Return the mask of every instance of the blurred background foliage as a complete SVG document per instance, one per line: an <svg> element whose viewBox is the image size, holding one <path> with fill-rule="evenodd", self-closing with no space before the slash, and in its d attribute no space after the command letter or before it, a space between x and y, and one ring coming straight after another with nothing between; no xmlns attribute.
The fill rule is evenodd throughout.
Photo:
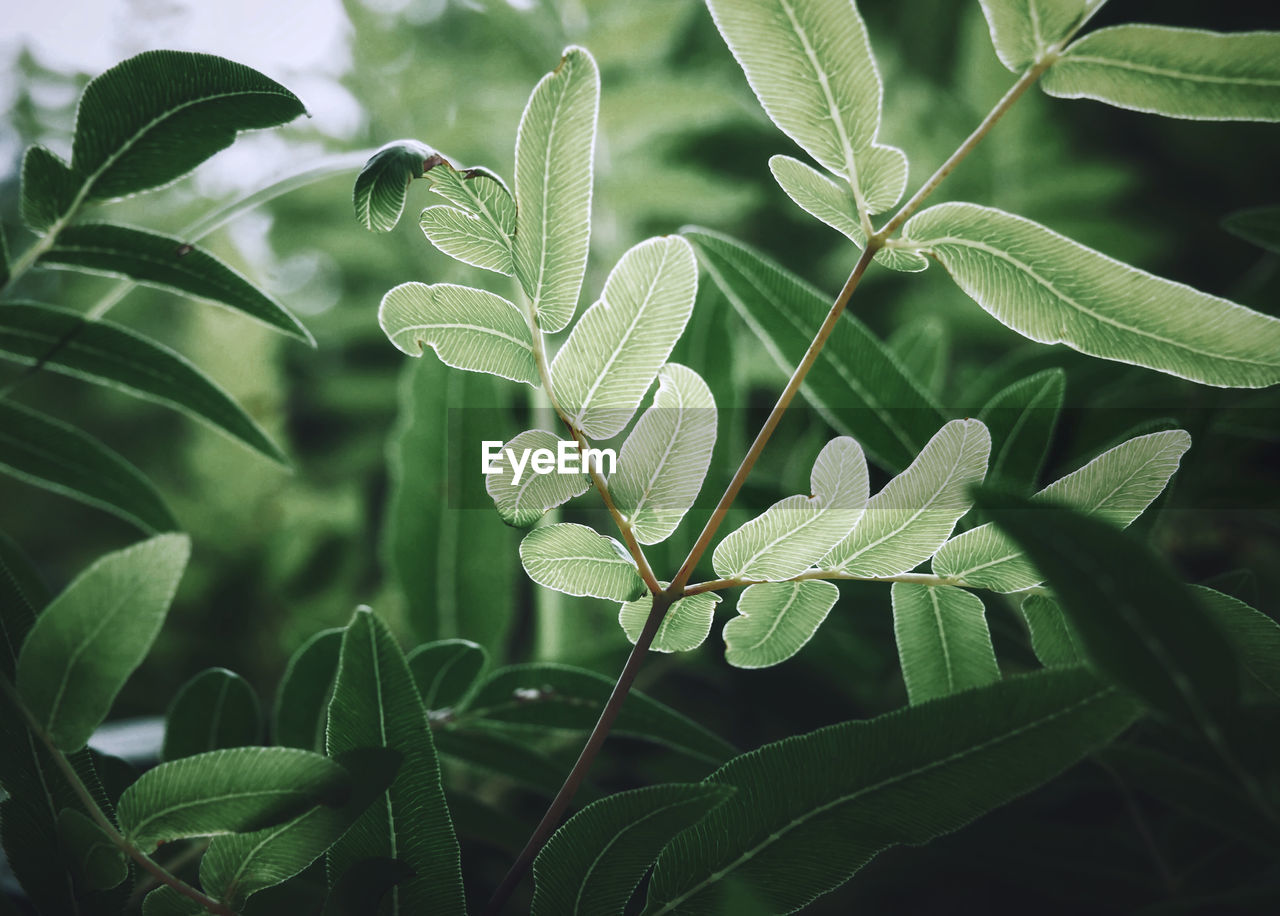
<svg viewBox="0 0 1280 916"><path fill-rule="evenodd" d="M386 237L357 227L349 200L354 171L305 187L237 220L206 243L278 296L316 335L314 352L230 314L138 288L111 315L171 345L214 375L288 450L293 473L175 413L45 371L7 395L83 427L126 456L156 482L195 541L194 557L157 649L120 697L119 716L161 714L180 683L210 664L236 669L269 698L289 653L317 630L345 622L355 604L369 603L394 622L407 643L458 635L482 641L499 661L560 660L615 674L628 648L607 602L537 594L518 566L518 534L499 523L474 472L479 438L506 438L547 418L528 389L402 357L377 328L380 296L402 280L488 282L426 244L415 215L430 199L424 182L411 187L407 218ZM253 152L287 172L324 155L415 136L464 164L484 165L511 179L515 128L528 91L570 42L588 46L601 64L603 87L592 254L583 303L590 302L617 256L640 239L696 223L740 237L833 295L857 256L849 242L793 207L767 173L769 155L798 152L765 118L701 4L687 0L437 0L343 3L349 59L339 81L360 110L347 131L305 121L253 139L231 167L125 203L118 218L173 232L234 194L234 171L262 172ZM1041 481L1054 479L1129 433L1176 423L1195 440L1168 494L1140 521L1190 581L1213 582L1275 616L1280 588L1277 392L1221 391L1031 343L1002 328L934 269L914 276L873 269L851 309L923 367L954 416L973 415L1001 387L1049 366L1067 369L1067 402ZM947 183L938 198L971 200L1023 214L1122 260L1275 314L1280 260L1222 231L1219 220L1234 210L1274 202L1280 139L1272 126L1172 121L1031 93ZM1168 898L1171 872L1183 891L1232 860L1226 840L1210 848L1160 806L1138 802L1110 770L1092 764L927 852L899 849L881 858L821 910L842 913L853 901L883 912L957 911L941 901L968 894L967 909L1003 910L1012 901L1059 913L1107 899L1121 913ZM744 748L828 723L877 714L906 702L893 642L888 589L844 582L842 599L817 638L787 665L755 673L725 666L716 636L689 657L652 656L639 685ZM914 187L957 145L1013 80L995 59L977 1L863 0L886 88L884 139L908 151ZM649 552L658 574L673 572L783 383L785 375L706 278L691 325L673 358L703 372L724 410L704 503L670 542ZM137 533L111 516L0 478L0 525L57 589L97 555L136 540ZM12 251L26 247L15 204L18 154L30 142L66 148L79 89L88 78L23 52L15 57L0 211ZM813 412L793 411L739 500L738 521L806 485L809 465L830 432ZM1227 30L1277 27L1274 7L1245 0L1113 0L1096 22L1144 21ZM456 785L506 810L484 809L486 842L464 852L472 868L501 870L541 802L461 772ZM614 743L594 779L609 789L700 773L625 739ZM112 281L42 271L25 278L20 295L87 311ZM987 602L998 655L1007 672L1035 664L1013 603ZM606 525L590 494L563 509L563 518ZM0 386L21 370L0 365Z"/></svg>

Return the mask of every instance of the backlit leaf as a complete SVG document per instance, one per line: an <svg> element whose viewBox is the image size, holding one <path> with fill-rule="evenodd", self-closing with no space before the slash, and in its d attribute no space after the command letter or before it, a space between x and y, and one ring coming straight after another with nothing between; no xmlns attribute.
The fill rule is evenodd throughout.
<svg viewBox="0 0 1280 916"><path fill-rule="evenodd" d="M509 191L496 175L481 168L455 170L451 164L437 157L437 162L430 165L427 174L436 193L444 197L457 206L440 205L429 207L421 214L420 225L429 240L441 251L462 262L510 276L514 273L513 236L516 225L516 207Z"/></svg>
<svg viewBox="0 0 1280 916"><path fill-rule="evenodd" d="M369 159L356 178L353 191L353 202L357 219L366 229L383 232L390 231L398 222L403 212L407 197L408 186L414 179L421 178L433 156L438 157L432 149L419 141L409 139L394 141L383 146Z"/></svg>
<svg viewBox="0 0 1280 916"><path fill-rule="evenodd" d="M651 650L665 653L691 651L701 645L707 638L714 618L715 608L721 599L718 594L706 592L685 597L676 601L667 611L651 645ZM653 596L650 594L624 604L619 611L619 622L631 643L636 643L652 609Z"/></svg>
<svg viewBox="0 0 1280 916"><path fill-rule="evenodd" d="M981 0L982 8L988 23L993 43L1000 61L1010 70L1016 73L1024 71L1043 55L1050 46L1059 42L1074 30L1091 8L1101 6L1105 0Z"/></svg>
<svg viewBox="0 0 1280 916"><path fill-rule="evenodd" d="M504 445L493 465L495 472L485 478L485 486L503 520L516 527L529 527L549 510L587 491L591 485L589 477L585 474L538 473L530 466L532 450L545 449L558 453L561 440L553 433L543 430L529 430L521 433ZM571 447L577 453L575 442Z"/></svg>
<svg viewBox="0 0 1280 916"><path fill-rule="evenodd" d="M950 586L931 586L898 582L891 588L895 638L910 702L914 705L975 687L984 686L1000 679L1000 671L996 661L982 601L975 594Z"/></svg>
<svg viewBox="0 0 1280 916"><path fill-rule="evenodd" d="M839 598L839 591L832 583L818 580L757 584L747 588L738 599L737 616L726 623L723 631L726 661L738 668L762 668L777 664L793 656L810 640Z"/></svg>
<svg viewBox="0 0 1280 916"><path fill-rule="evenodd" d="M583 525L563 523L535 529L522 540L520 547L521 562L531 579L543 586L575 596L589 596L620 601L631 601L641 596L646 589L634 562L620 543Z"/></svg>
<svg viewBox="0 0 1280 916"><path fill-rule="evenodd" d="M169 707L161 756L162 760L172 760L214 750L258 744L262 727L260 706L254 690L242 677L224 668L210 668L198 674L183 685Z"/></svg>

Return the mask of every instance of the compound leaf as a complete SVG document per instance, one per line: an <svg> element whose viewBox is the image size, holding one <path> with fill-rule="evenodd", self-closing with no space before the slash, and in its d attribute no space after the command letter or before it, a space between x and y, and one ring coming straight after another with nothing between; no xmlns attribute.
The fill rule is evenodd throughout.
<svg viewBox="0 0 1280 916"><path fill-rule="evenodd" d="M910 703L914 705L975 687L981 687L999 680L1000 676L981 599L965 590L949 586L933 586L898 582L891 589L895 639Z"/></svg>
<svg viewBox="0 0 1280 916"><path fill-rule="evenodd" d="M634 562L620 543L583 525L563 523L534 529L520 543L520 560L531 579L543 586L575 596L588 596L619 601L632 601L644 593L645 587Z"/></svg>
<svg viewBox="0 0 1280 916"><path fill-rule="evenodd" d="M439 205L427 208L420 217L420 225L429 240L441 251L462 262L510 276L514 274L513 236L516 226L516 207L510 193L499 177L479 167L459 171L438 155L435 162L429 162L427 175L435 192L456 206Z"/></svg>
<svg viewBox="0 0 1280 916"><path fill-rule="evenodd" d="M716 605L721 601L720 596L713 593L701 593L678 599L667 611L656 633L650 648L654 651L666 653L690 651L698 647L706 640L712 624ZM649 594L624 604L619 611L619 622L630 642L636 643L652 608L653 595Z"/></svg>
<svg viewBox="0 0 1280 916"><path fill-rule="evenodd" d="M993 43L1000 61L1012 72L1021 73L1039 59L1051 45L1057 43L1074 31L1090 8L1100 6L1099 0L981 0L981 5L989 27Z"/></svg>
<svg viewBox="0 0 1280 916"><path fill-rule="evenodd" d="M750 585L739 598L736 617L727 622L723 631L726 661L738 668L762 668L778 664L792 657L810 640L839 598L839 591L832 583L818 580Z"/></svg>
<svg viewBox="0 0 1280 916"><path fill-rule="evenodd" d="M161 759L169 761L209 751L256 744L260 739L262 726L260 705L254 690L244 678L224 668L210 668L192 677L178 692L168 710Z"/></svg>

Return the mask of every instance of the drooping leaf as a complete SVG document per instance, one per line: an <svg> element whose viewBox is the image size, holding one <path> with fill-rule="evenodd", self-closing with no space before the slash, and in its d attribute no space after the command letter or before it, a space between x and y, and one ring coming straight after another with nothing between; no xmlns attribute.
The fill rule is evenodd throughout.
<svg viewBox="0 0 1280 916"><path fill-rule="evenodd" d="M697 288L697 265L689 242L678 236L648 239L625 253L608 277L601 298L584 313L550 367L555 399L575 425L592 439L608 439L620 432L628 423L683 332L692 310Z"/></svg>
<svg viewBox="0 0 1280 916"><path fill-rule="evenodd" d="M559 454L561 440L554 434L544 430L527 430L504 444L491 466L495 471L486 477L485 486L503 520L515 527L529 527L549 510L587 491L591 486L590 478L585 474L537 473L529 463L534 450L543 449ZM571 447L577 453L575 442Z"/></svg>
<svg viewBox="0 0 1280 916"><path fill-rule="evenodd" d="M1021 73L1042 57L1045 52L1073 32L1085 16L1106 0L1092 0L981 0L982 9L987 20L993 43L1000 61L1012 72Z"/></svg>
<svg viewBox="0 0 1280 916"><path fill-rule="evenodd" d="M385 295L379 309L379 324L394 345L411 356L421 356L429 345L448 366L487 373L537 386L539 377L533 354L531 334L526 320L513 304L499 296L482 290L445 283L430 285L411 281L395 287Z"/></svg>
<svg viewBox="0 0 1280 916"><path fill-rule="evenodd" d="M781 188L801 209L845 235L862 251L866 248L867 236L861 224L856 200L850 186L838 183L827 175L791 157L776 154L769 161L770 170ZM897 271L918 272L928 268L927 258L915 251L886 245L876 253L874 260L884 266Z"/></svg>
<svg viewBox="0 0 1280 916"><path fill-rule="evenodd" d="M839 598L839 591L832 583L818 580L758 584L748 587L739 598L737 608L738 616L727 622L723 631L726 661L738 668L761 668L775 665L792 657L810 640Z"/></svg>
<svg viewBox="0 0 1280 916"><path fill-rule="evenodd" d="M1032 499L1063 503L1099 517L1116 526L1125 527L1132 523L1164 489L1192 441L1184 430L1167 430L1130 439L1036 493ZM1038 584L1043 578L1017 547L992 524L984 524L954 537L939 549L932 562L932 572L980 587L1002 592L1018 591Z"/></svg>
<svg viewBox="0 0 1280 916"><path fill-rule="evenodd" d="M643 414L621 447L617 472L609 477L609 491L616 506L632 523L637 541L643 544L657 544L669 538L696 499L709 468L717 432L716 404L709 388L696 371L671 362L659 370L659 386L650 408Z"/></svg>
<svg viewBox="0 0 1280 916"><path fill-rule="evenodd" d="M908 373L919 381L926 391L936 395L943 389L948 369L950 342L950 336L946 325L941 319L915 319L899 326L888 339L888 346Z"/></svg>
<svg viewBox="0 0 1280 916"><path fill-rule="evenodd" d="M1021 611L1028 625L1033 651L1043 666L1049 668L1073 667L1084 663L1084 655L1077 636L1056 601L1047 596L1034 594L1029 596L1021 603Z"/></svg>
<svg viewBox="0 0 1280 916"><path fill-rule="evenodd" d="M813 565L855 530L868 506L868 474L865 458L856 440L840 436L828 442L814 463L810 480L811 496L791 496L770 506L765 513L746 523L723 539L713 553L713 567L719 577L781 581L798 574Z"/></svg>
<svg viewBox="0 0 1280 916"><path fill-rule="evenodd" d="M337 669L343 629L333 628L316 633L291 656L277 691L273 719L273 735L278 745L319 751L324 749L327 710Z"/></svg>
<svg viewBox="0 0 1280 916"><path fill-rule="evenodd" d="M129 875L128 860L123 852L91 818L74 808L65 808L58 815L58 832L66 854L72 858L79 869L82 879L91 887L99 889L111 889L122 883Z"/></svg>
<svg viewBox="0 0 1280 916"><path fill-rule="evenodd" d="M59 157L43 147L35 146L29 148L23 158L21 188L21 215L24 222L34 231L43 232L51 228L53 224L70 211L80 188L77 178Z"/></svg>
<svg viewBox="0 0 1280 916"><path fill-rule="evenodd" d="M392 888L390 910L392 914L462 914L464 910L459 851L441 785L439 768L428 719L407 664L388 627L365 608L358 611L344 634L338 675L329 709L326 750L331 756L366 747L387 747L403 756L399 771L387 791L360 817L328 853L328 870L332 882L361 860L392 854L414 872L412 878Z"/></svg>
<svg viewBox="0 0 1280 916"><path fill-rule="evenodd" d="M564 329L575 313L585 271L589 245L595 138L599 100L599 73L594 58L584 49L573 45L565 50L560 64L536 85L522 117L517 135L515 183L517 207L514 253L514 271L531 303L538 325L549 334Z"/></svg>
<svg viewBox="0 0 1280 916"><path fill-rule="evenodd" d="M463 639L447 639L418 646L407 655L407 662L416 684L423 704L429 710L444 709L463 705L488 663L488 654L482 645Z"/></svg>
<svg viewBox="0 0 1280 916"><path fill-rule="evenodd" d="M122 833L133 843L146 851L171 840L253 831L287 821L318 804L340 804L350 790L350 778L344 769L332 760L312 752L291 748L244 747L218 750L161 764L145 773L123 793L117 812Z"/></svg>
<svg viewBox="0 0 1280 916"><path fill-rule="evenodd" d="M1280 627L1274 620L1234 597L1204 586L1194 586L1193 591L1233 646L1240 667L1248 676L1245 683L1246 689L1273 700L1280 699Z"/></svg>
<svg viewBox="0 0 1280 916"><path fill-rule="evenodd" d="M533 863L535 890L531 913L535 916L616 916L622 912L633 892L665 845L679 832L697 823L705 814L734 793L731 787L705 783L701 784L663 784L615 794L595 802L578 812L550 838Z"/></svg>
<svg viewBox="0 0 1280 916"><path fill-rule="evenodd" d="M1252 208L1234 212L1223 219L1222 225L1227 231L1268 251L1280 253L1280 206Z"/></svg>
<svg viewBox="0 0 1280 916"><path fill-rule="evenodd" d="M893 576L910 570L934 554L972 504L967 489L984 478L990 449L990 436L983 422L971 419L950 421L941 428L908 469L896 477L868 501L865 514L856 528L817 563L824 569L837 569L860 576Z"/></svg>
<svg viewBox="0 0 1280 916"><path fill-rule="evenodd" d="M548 729L586 731L594 726L614 686L614 680L588 670L550 663L530 663L511 666L497 670L486 678L469 704L468 714L505 725L540 730ZM633 689L615 722L614 733L647 739L696 758L715 763L721 763L735 752L732 746L682 714Z"/></svg>
<svg viewBox="0 0 1280 916"><path fill-rule="evenodd" d="M620 601L633 601L644 593L645 587L634 562L620 543L583 525L563 523L534 529L520 543L520 558L529 577L542 586L576 596L589 596Z"/></svg>
<svg viewBox="0 0 1280 916"><path fill-rule="evenodd" d="M176 529L179 525L157 490L133 465L98 441L73 427L5 399L0 401L0 470L25 481L114 514L148 534Z"/></svg>
<svg viewBox="0 0 1280 916"><path fill-rule="evenodd" d="M1063 370L1055 368L1042 371L1012 384L999 392L982 408L979 417L987 426L992 436L992 455L987 477L1010 486L1031 487L1037 480L1052 439L1064 398L1066 379Z"/></svg>
<svg viewBox="0 0 1280 916"><path fill-rule="evenodd" d="M210 668L198 674L184 684L170 705L167 715L161 759L169 761L209 751L256 744L260 739L262 727L261 711L256 693L244 678L224 668Z"/></svg>
<svg viewBox="0 0 1280 916"><path fill-rule="evenodd" d="M1088 659L1100 672L1159 710L1207 730L1214 728L1213 715L1235 702L1239 687L1234 653L1218 624L1195 596L1153 552L1108 522L1067 508L995 494L981 494L976 502L1045 574Z"/></svg>
<svg viewBox="0 0 1280 916"><path fill-rule="evenodd" d="M949 586L931 586L898 582L891 589L895 636L901 665L910 703L914 705L998 681L1000 676L981 599L965 590Z"/></svg>
<svg viewBox="0 0 1280 916"><path fill-rule="evenodd" d="M707 638L714 618L715 607L722 600L716 593L700 593L679 599L667 610L651 644L650 650L665 653L690 651L701 645ZM636 643L652 609L653 596L648 594L636 600L624 603L619 612L619 622L630 642Z"/></svg>
<svg viewBox="0 0 1280 916"><path fill-rule="evenodd" d="M856 438L872 459L894 472L907 467L946 418L917 380L911 378L884 344L846 309L801 388L810 404L819 410L838 433ZM702 263L726 297L761 340L784 372L794 371L830 308L832 300L783 268L733 239L706 230L686 228L681 233L693 243Z"/></svg>
<svg viewBox="0 0 1280 916"><path fill-rule="evenodd" d="M905 189L908 162L900 150L877 143L881 114L882 86L863 20L852 0L707 0L717 26L767 113L777 126L831 172L844 178L855 190L863 209L875 214L894 206Z"/></svg>
<svg viewBox="0 0 1280 916"><path fill-rule="evenodd" d="M414 179L421 178L433 159L439 159L438 154L424 143L410 139L389 142L374 153L357 176L353 190L353 202L357 221L371 231L387 232L394 228L403 213L409 185Z"/></svg>
<svg viewBox="0 0 1280 916"><path fill-rule="evenodd" d="M1225 33L1148 25L1129 24L1096 30L1073 44L1043 77L1041 85L1048 94L1066 98L1089 98L1132 110L1188 119L1219 120L1280 121L1280 32Z"/></svg>
<svg viewBox="0 0 1280 916"><path fill-rule="evenodd" d="M281 305L229 266L206 251L174 237L125 226L101 223L68 226L59 233L55 242L36 262L42 266L62 267L110 276L126 277L142 284L189 295L239 311L269 327L314 345L314 340L304 326Z"/></svg>
<svg viewBox="0 0 1280 916"><path fill-rule="evenodd" d="M278 463L287 464L287 459L258 424L219 386L179 353L121 326L103 320L86 322L78 312L25 301L0 305L0 355L25 365L40 365L51 370L120 389L143 398L171 406L204 421L238 439Z"/></svg>
<svg viewBox="0 0 1280 916"><path fill-rule="evenodd" d="M516 207L510 193L500 178L484 169L474 168L460 171L438 156L436 162L429 165L427 174L435 192L457 206L438 205L427 208L421 215L420 225L427 237L439 250L462 262L510 276L514 274L513 237L516 226Z"/></svg>
<svg viewBox="0 0 1280 916"><path fill-rule="evenodd" d="M964 292L1001 322L1039 343L1061 343L1086 354L1144 367L1218 387L1263 387L1280 382L1280 320L1123 264L1026 219L996 209L965 203L946 203L925 210L908 221L903 233L942 263Z"/></svg>
<svg viewBox="0 0 1280 916"><path fill-rule="evenodd" d="M105 718L120 688L147 654L162 624L189 557L190 543L186 535L164 534L100 558L66 587L40 615L23 643L17 666L17 686L30 711L63 751L74 751L84 746L93 731Z"/></svg>
<svg viewBox="0 0 1280 916"><path fill-rule="evenodd" d="M760 913L790 913L843 883L879 852L896 844L919 844L959 828L1050 779L1124 729L1137 714L1136 704L1082 669L1024 675L865 721L847 722L786 739L734 758L706 780L711 784L735 786L739 791L663 849L651 880L646 915L716 913L723 878L745 882Z"/></svg>

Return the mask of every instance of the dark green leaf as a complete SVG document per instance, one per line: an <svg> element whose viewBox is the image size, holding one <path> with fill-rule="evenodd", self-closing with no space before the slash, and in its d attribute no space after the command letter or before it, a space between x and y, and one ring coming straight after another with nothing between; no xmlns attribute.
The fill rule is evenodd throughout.
<svg viewBox="0 0 1280 916"><path fill-rule="evenodd" d="M415 877L415 872L408 864L400 860L387 857L371 857L353 863L340 875L331 891L324 908L324 916L366 916L370 913L380 912L385 898L400 886Z"/></svg>
<svg viewBox="0 0 1280 916"><path fill-rule="evenodd" d="M807 377L802 391L840 434L855 437L871 457L887 469L897 472L908 466L946 419L919 382L910 377L889 349L868 328L846 311ZM682 233L692 242L703 264L722 291L763 342L784 372L795 369L830 308L835 296L826 296L773 262L731 238L702 229L686 228Z"/></svg>
<svg viewBox="0 0 1280 916"><path fill-rule="evenodd" d="M147 894L143 901L142 912L144 916L203 916L208 912L202 905L168 886L160 886Z"/></svg>
<svg viewBox="0 0 1280 916"><path fill-rule="evenodd" d="M0 288L8 283L10 276L9 255L5 233L0 225Z"/></svg>
<svg viewBox="0 0 1280 916"><path fill-rule="evenodd" d="M790 913L845 882L877 853L896 844L920 844L961 827L1052 778L1124 729L1136 717L1136 704L1083 669L1028 674L863 721L846 722L774 743L731 760L706 781L736 787L738 792L666 847L655 868L645 913L716 914L720 880L728 878L745 882L764 913Z"/></svg>
<svg viewBox="0 0 1280 916"><path fill-rule="evenodd" d="M123 795L117 811L121 830L130 841L146 851L171 840L253 831L286 821L319 804L339 804L348 797L351 787L348 773L332 760L314 753L292 748L245 747L219 750L162 764L143 774Z"/></svg>
<svg viewBox="0 0 1280 916"><path fill-rule="evenodd" d="M1223 227L1229 232L1271 252L1280 253L1280 205L1247 209L1230 214L1222 220Z"/></svg>
<svg viewBox="0 0 1280 916"><path fill-rule="evenodd" d="M59 835L66 853L76 864L84 881L91 887L105 889L116 887L128 877L129 865L125 855L93 820L79 810L66 807L58 816Z"/></svg>
<svg viewBox="0 0 1280 916"><path fill-rule="evenodd" d="M433 735L438 753L472 767L477 767L552 797L560 789L566 774L564 767L556 763L523 740L510 738L494 727L484 728L445 727L434 731Z"/></svg>
<svg viewBox="0 0 1280 916"><path fill-rule="evenodd" d="M392 142L383 146L370 158L356 178L353 193L353 202L357 219L366 229L383 232L390 231L398 222L404 210L409 185L413 179L421 178L433 159L440 159L433 149L418 141L407 139Z"/></svg>
<svg viewBox="0 0 1280 916"><path fill-rule="evenodd" d="M469 704L466 715L484 718L489 721L538 729L588 730L593 727L613 688L613 680L585 669L550 663L531 663L501 668L486 678ZM699 759L714 763L721 763L735 752L731 745L681 714L637 691L632 691L615 724L614 732L654 741Z"/></svg>
<svg viewBox="0 0 1280 916"><path fill-rule="evenodd" d="M932 586L898 582L891 588L895 638L910 701L913 705L999 680L1000 676L982 601L973 593L950 586Z"/></svg>
<svg viewBox="0 0 1280 916"><path fill-rule="evenodd" d="M277 692L274 714L273 734L277 744L317 751L323 751L327 710L337 669L343 629L333 628L317 633L295 652L289 661Z"/></svg>
<svg viewBox="0 0 1280 916"><path fill-rule="evenodd" d="M701 784L665 784L615 794L591 804L572 817L551 837L534 862L535 892L531 913L535 916L620 916L633 892L663 848L677 833L697 823L705 814L734 793L733 787L705 783Z"/></svg>
<svg viewBox="0 0 1280 916"><path fill-rule="evenodd" d="M460 855L441 786L439 768L428 719L404 657L389 629L367 609L358 610L343 637L339 671L329 709L326 752L334 756L357 748L386 747L403 754L403 762L394 782L383 796L385 803L375 803L328 853L329 875L341 875L361 860L381 857L401 859L415 874L392 891L391 914L460 914L465 908L460 869Z"/></svg>
<svg viewBox="0 0 1280 916"><path fill-rule="evenodd" d="M407 660L423 703L430 711L461 706L470 694L476 681L488 663L488 654L481 645L464 639L448 639L419 646L408 654Z"/></svg>
<svg viewBox="0 0 1280 916"><path fill-rule="evenodd" d="M28 149L23 159L21 197L21 215L24 222L34 231L43 232L70 210L77 193L78 181L63 161L44 147L35 146Z"/></svg>
<svg viewBox="0 0 1280 916"><path fill-rule="evenodd" d="M942 389L947 375L950 342L947 326L939 320L911 320L894 331L887 341L888 347L898 359L907 375L917 380L926 392L936 397Z"/></svg>
<svg viewBox="0 0 1280 916"><path fill-rule="evenodd" d="M72 751L84 746L95 728L104 720L117 693L146 655L162 625L189 556L190 542L185 535L165 534L103 557L78 576L40 615L23 644L17 667L17 686L32 714L63 750Z"/></svg>
<svg viewBox="0 0 1280 916"><path fill-rule="evenodd" d="M1044 667L1074 667L1084 663L1084 656L1076 635L1056 601L1044 595L1030 595L1021 603L1021 610L1029 629L1033 651Z"/></svg>
<svg viewBox="0 0 1280 916"><path fill-rule="evenodd" d="M1232 644L1243 673L1247 675L1244 686L1273 700L1280 699L1280 628L1274 620L1240 600L1210 588L1194 585L1193 590Z"/></svg>
<svg viewBox="0 0 1280 916"><path fill-rule="evenodd" d="M126 328L104 321L86 322L78 313L57 307L25 302L0 305L0 354L25 365L38 365L62 373L120 389L143 398L171 406L213 425L281 464L288 464L285 456L246 412L220 387L181 355Z"/></svg>
<svg viewBox="0 0 1280 916"><path fill-rule="evenodd" d="M1066 376L1062 369L1055 368L1043 371L1013 384L996 394L980 412L979 417L989 428L992 438L992 449L987 479L1000 481L1012 487L1030 489L1036 484L1055 429L1065 393Z"/></svg>
<svg viewBox="0 0 1280 916"><path fill-rule="evenodd" d="M254 690L241 676L223 668L210 668L198 674L184 684L169 707L161 759L172 760L219 749L252 745L259 741L262 727L260 705Z"/></svg>
<svg viewBox="0 0 1280 916"><path fill-rule="evenodd" d="M178 523L154 487L133 465L95 439L70 426L4 399L0 404L0 470L25 481L114 514L149 534L179 528Z"/></svg>
<svg viewBox="0 0 1280 916"><path fill-rule="evenodd" d="M205 250L177 238L130 227L103 223L71 225L61 231L52 247L40 256L37 263L44 266L63 267L111 276L127 277L142 284L186 294L237 310L270 327L314 345L314 340L304 326L280 304L256 287L240 274Z"/></svg>

